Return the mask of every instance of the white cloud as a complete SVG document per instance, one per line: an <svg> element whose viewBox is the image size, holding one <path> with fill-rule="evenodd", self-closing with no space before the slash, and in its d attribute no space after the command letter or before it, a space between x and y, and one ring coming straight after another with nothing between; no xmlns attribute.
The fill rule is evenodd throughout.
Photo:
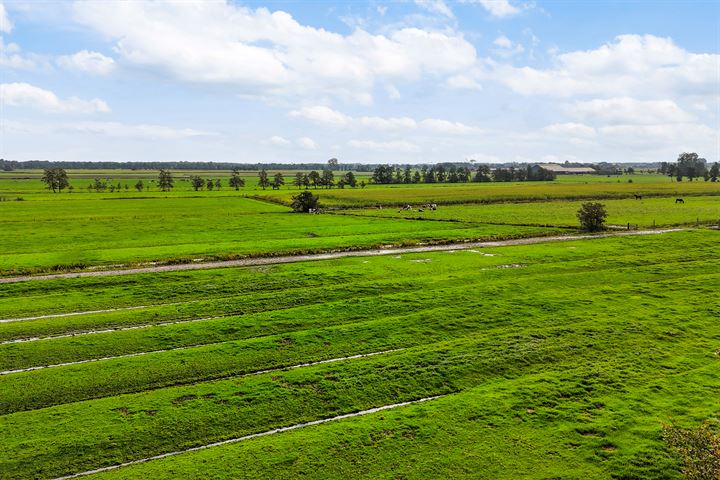
<svg viewBox="0 0 720 480"><path fill-rule="evenodd" d="M418 152L420 151L420 147L406 140L381 142L370 140L351 140L347 143L350 147L359 149L368 150L376 152L386 152L409 153Z"/></svg>
<svg viewBox="0 0 720 480"><path fill-rule="evenodd" d="M348 116L325 106L312 106L310 107L304 107L298 110L293 110L288 114L292 117L299 117L307 119L315 123L332 126L344 126L349 125L353 120Z"/></svg>
<svg viewBox="0 0 720 480"><path fill-rule="evenodd" d="M0 33L10 34L13 28L13 25L8 17L6 8L5 8L3 3L0 3Z"/></svg>
<svg viewBox="0 0 720 480"><path fill-rule="evenodd" d="M79 2L75 4L76 20L115 41L115 49L122 60L189 82L231 85L243 94L267 97L310 96L318 98L336 97L362 103L370 103L375 85L380 81L413 80L427 75L440 76L452 75L472 66L476 60L475 48L455 31L436 32L413 28L403 28L385 35L374 35L358 27L348 36L300 24L288 13L260 8L255 10L221 1L197 1L178 2L122 2L109 9L101 2Z"/></svg>
<svg viewBox="0 0 720 480"><path fill-rule="evenodd" d="M407 117L370 117L366 116L364 117L360 117L357 121L360 125L380 130L411 129L417 128L417 123L414 119Z"/></svg>
<svg viewBox="0 0 720 480"><path fill-rule="evenodd" d="M432 13L435 13L450 18L454 18L453 12L443 0L415 0L415 4L424 9Z"/></svg>
<svg viewBox="0 0 720 480"><path fill-rule="evenodd" d="M654 100L642 101L627 97L606 99L596 99L589 101L579 101L570 106L569 110L574 116L587 121L599 122L611 124L666 124L692 122L694 117L683 110L672 100Z"/></svg>
<svg viewBox="0 0 720 480"><path fill-rule="evenodd" d="M456 89L479 90L483 89L478 80L471 74L462 74L449 77L446 83L448 87Z"/></svg>
<svg viewBox="0 0 720 480"><path fill-rule="evenodd" d="M57 60L58 65L69 70L73 70L98 75L106 75L113 71L115 67L115 63L113 59L98 52L94 52L86 50L82 50L72 55L60 56Z"/></svg>
<svg viewBox="0 0 720 480"><path fill-rule="evenodd" d="M518 14L521 10L510 3L509 0L466 0L466 3L475 3L479 4L493 16L495 17L502 18L512 16Z"/></svg>
<svg viewBox="0 0 720 480"><path fill-rule="evenodd" d="M6 44L4 43L4 39L0 36L0 66L20 70L33 70L37 65L35 61L23 55L20 48L17 44L11 42Z"/></svg>
<svg viewBox="0 0 720 480"><path fill-rule="evenodd" d="M303 118L322 125L337 127L365 127L384 131L399 130L412 130L420 128L431 132L443 134L465 134L480 133L480 129L457 122L442 119L430 118L419 121L409 117L387 117L371 116L353 117L324 106L313 106L291 111L289 115L293 117Z"/></svg>
<svg viewBox="0 0 720 480"><path fill-rule="evenodd" d="M574 137L593 137L596 135L596 131L593 127L579 123L571 123L560 123L548 125L542 129L543 132L555 135Z"/></svg>
<svg viewBox="0 0 720 480"><path fill-rule="evenodd" d="M278 146L286 146L290 144L290 141L281 136L273 136L268 139L268 141L272 144Z"/></svg>
<svg viewBox="0 0 720 480"><path fill-rule="evenodd" d="M65 131L65 130L98 135L104 135L113 137L130 138L154 140L177 140L187 138L213 136L216 134L188 128L177 128L160 125L146 124L127 124L116 122L79 122L81 123L67 124L56 128L56 130Z"/></svg>
<svg viewBox="0 0 720 480"><path fill-rule="evenodd" d="M482 131L478 128L469 126L459 122L454 122L441 119L434 119L426 119L421 122L421 126L435 133L448 134L458 134L462 135L467 134L476 134Z"/></svg>
<svg viewBox="0 0 720 480"><path fill-rule="evenodd" d="M308 150L312 150L317 149L318 146L316 142L312 139L308 137L300 137L297 142L300 147Z"/></svg>
<svg viewBox="0 0 720 480"><path fill-rule="evenodd" d="M25 83L5 83L0 85L0 103L10 106L19 107L27 107L50 113L80 113L84 114L97 113L105 113L110 112L110 108L105 101L98 99L85 100L74 97L66 99L60 99L53 92Z"/></svg>
<svg viewBox="0 0 720 480"><path fill-rule="evenodd" d="M486 75L506 85L516 92L525 95L546 95L564 97L588 94L614 97L623 96L657 97L674 93L681 94L711 95L717 88L717 67L720 62L720 55L691 53L675 45L671 39L647 35L620 35L612 42L593 50L555 54L552 67L545 69L538 69L530 67L519 67L488 61Z"/></svg>
<svg viewBox="0 0 720 480"><path fill-rule="evenodd" d="M511 41L507 36L501 35L494 40L493 43L496 47L493 51L496 55L503 57L509 57L518 54L523 53L525 50L522 44L517 44Z"/></svg>

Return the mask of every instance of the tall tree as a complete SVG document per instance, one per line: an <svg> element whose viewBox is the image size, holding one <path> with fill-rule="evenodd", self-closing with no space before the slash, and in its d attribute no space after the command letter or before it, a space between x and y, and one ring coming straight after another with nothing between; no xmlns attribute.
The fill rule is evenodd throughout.
<svg viewBox="0 0 720 480"><path fill-rule="evenodd" d="M56 167L45 169L41 179L47 186L47 188L51 189L54 193L58 193L69 186L69 183L66 171L62 168Z"/></svg>
<svg viewBox="0 0 720 480"><path fill-rule="evenodd" d="M241 188L245 186L245 180L241 177L240 176L239 172L237 169L233 169L231 176L229 180L229 186L237 191Z"/></svg>
<svg viewBox="0 0 720 480"><path fill-rule="evenodd" d="M258 174L259 180L258 179L258 184L263 190L267 188L266 187L270 186L270 182L269 180L267 171L263 168Z"/></svg>
<svg viewBox="0 0 720 480"><path fill-rule="evenodd" d="M713 183L718 181L718 177L720 177L720 164L716 161L712 166L709 171L710 179Z"/></svg>
<svg viewBox="0 0 720 480"><path fill-rule="evenodd" d="M168 170L160 169L158 180L158 184L162 191L168 191L172 189L174 181L172 175L172 173Z"/></svg>
<svg viewBox="0 0 720 480"><path fill-rule="evenodd" d="M274 189L279 189L285 183L283 175L281 172L277 172L274 176L272 187Z"/></svg>
<svg viewBox="0 0 720 480"><path fill-rule="evenodd" d="M294 177L293 184L295 186L299 189L304 185L304 174L301 172L297 172Z"/></svg>
<svg viewBox="0 0 720 480"><path fill-rule="evenodd" d="M203 188L203 187L205 183L203 179L199 176L195 176L191 177L191 184L194 190L197 191Z"/></svg>
<svg viewBox="0 0 720 480"><path fill-rule="evenodd" d="M322 174L321 183L325 188L331 188L335 185L334 179L334 175L332 171L333 170L325 169Z"/></svg>
<svg viewBox="0 0 720 480"><path fill-rule="evenodd" d="M308 174L308 178L310 182L315 189L321 184L321 180L320 175L317 171L313 170Z"/></svg>
<svg viewBox="0 0 720 480"><path fill-rule="evenodd" d="M677 176L686 176L691 181L695 178L703 176L706 170L706 166L707 162L705 158L700 158L698 154L693 152L689 153L686 152L679 155L677 162L677 167L678 169Z"/></svg>
<svg viewBox="0 0 720 480"><path fill-rule="evenodd" d="M351 171L349 171L345 174L344 179L345 183L353 188L357 187L357 182L355 174Z"/></svg>

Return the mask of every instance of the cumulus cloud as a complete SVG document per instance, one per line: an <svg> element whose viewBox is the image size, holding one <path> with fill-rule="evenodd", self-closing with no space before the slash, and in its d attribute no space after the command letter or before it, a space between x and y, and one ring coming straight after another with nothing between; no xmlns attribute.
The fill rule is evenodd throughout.
<svg viewBox="0 0 720 480"><path fill-rule="evenodd" d="M599 99L588 101L578 101L568 108L572 115L583 120L611 124L666 124L690 122L694 121L694 116L683 110L673 100L652 100L642 101L627 97Z"/></svg>
<svg viewBox="0 0 720 480"><path fill-rule="evenodd" d="M438 14L450 18L454 18L453 12L443 0L415 0L415 4L424 9L432 13Z"/></svg>
<svg viewBox="0 0 720 480"><path fill-rule="evenodd" d="M86 50L82 50L72 55L60 56L57 60L58 65L66 69L97 75L106 75L112 72L115 67L115 63L113 59L98 52L94 52Z"/></svg>
<svg viewBox="0 0 720 480"><path fill-rule="evenodd" d="M410 130L419 129L442 134L466 134L479 133L480 129L460 123L443 119L429 118L419 121L409 117L389 117L371 116L353 117L324 106L313 106L291 111L289 115L293 117L303 118L324 126L343 127L363 127L386 131L397 130Z"/></svg>
<svg viewBox="0 0 720 480"><path fill-rule="evenodd" d="M290 141L281 136L273 136L268 139L268 141L272 144L278 146L286 146L290 144Z"/></svg>
<svg viewBox="0 0 720 480"><path fill-rule="evenodd" d="M523 45L515 43L506 36L502 35L493 40L493 44L496 48L493 49L493 52L497 55L503 57L509 57L525 52Z"/></svg>
<svg viewBox="0 0 720 480"><path fill-rule="evenodd" d="M3 3L0 3L0 33L4 33L8 34L12 32L13 26L7 14L7 11Z"/></svg>
<svg viewBox="0 0 720 480"><path fill-rule="evenodd" d="M521 12L520 8L514 6L507 0L464 0L468 3L475 3L480 5L494 17L503 18L512 16Z"/></svg>
<svg viewBox="0 0 720 480"><path fill-rule="evenodd" d="M74 7L76 20L115 41L115 50L123 60L189 82L231 85L243 94L267 97L301 95L323 98L330 96L363 103L370 102L375 83L417 79L427 75L440 76L452 75L473 65L476 59L475 48L455 31L438 32L412 28L403 28L385 35L372 34L358 27L348 36L300 24L289 13L261 8L255 10L219 0L197 1L179 2L122 2L109 9L101 2L77 2Z"/></svg>
<svg viewBox="0 0 720 480"><path fill-rule="evenodd" d="M426 119L421 122L421 126L433 132L444 134L461 134L459 135L479 133L481 130L475 127L472 127L459 122L454 122L446 120L429 118L431 119Z"/></svg>
<svg viewBox="0 0 720 480"><path fill-rule="evenodd" d="M596 131L593 127L579 123L574 123L570 122L568 123L558 123L549 125L543 128L542 131L553 135L576 137L593 137L596 135Z"/></svg>
<svg viewBox="0 0 720 480"><path fill-rule="evenodd" d="M20 70L30 70L36 68L37 64L34 60L22 54L19 46L12 42L5 44L4 39L0 36L0 66Z"/></svg>
<svg viewBox="0 0 720 480"><path fill-rule="evenodd" d="M561 97L570 97L578 95L623 96L657 96L670 93L685 94L712 94L717 88L717 66L720 61L720 55L691 53L679 47L669 38L663 38L650 35L620 35L611 42L593 50L569 52L555 55L552 66L548 68L517 67L488 60L486 75L523 95L545 95Z"/></svg>
<svg viewBox="0 0 720 480"><path fill-rule="evenodd" d="M380 142L372 140L349 140L348 145L353 148L378 152L414 153L420 151L420 147L408 141L403 140Z"/></svg>
<svg viewBox="0 0 720 480"><path fill-rule="evenodd" d="M312 139L308 137L302 137L298 139L298 145L302 148L309 150L314 150L318 148L318 146L316 142Z"/></svg>
<svg viewBox="0 0 720 480"><path fill-rule="evenodd" d="M448 87L455 89L477 90L481 90L482 87L475 75L471 73L472 74L465 74L455 75L448 78L446 83Z"/></svg>
<svg viewBox="0 0 720 480"><path fill-rule="evenodd" d="M293 110L288 114L292 117L299 117L304 118L319 124L333 126L344 126L349 125L353 120L348 116L325 106L311 106L309 107L304 107L298 110Z"/></svg>
<svg viewBox="0 0 720 480"><path fill-rule="evenodd" d="M176 128L162 125L148 124L128 124L117 122L80 122L54 127L59 131L69 131L114 137L143 139L152 140L176 140L197 137L215 136L215 134L208 132L187 128Z"/></svg>
<svg viewBox="0 0 720 480"><path fill-rule="evenodd" d="M357 118L357 123L362 126L381 130L412 129L417 128L417 123L414 119L407 117L389 117L367 116Z"/></svg>
<svg viewBox="0 0 720 480"><path fill-rule="evenodd" d="M76 97L72 97L65 99L60 99L54 92L26 83L4 83L0 85L0 103L10 106L19 107L26 107L50 113L79 113L83 114L102 113L110 112L110 108L105 101L98 99L84 100Z"/></svg>

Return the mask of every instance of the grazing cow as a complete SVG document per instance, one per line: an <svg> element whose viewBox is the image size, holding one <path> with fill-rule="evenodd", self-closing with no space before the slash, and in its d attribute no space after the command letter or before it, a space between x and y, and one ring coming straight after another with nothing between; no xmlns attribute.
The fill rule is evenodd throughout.
<svg viewBox="0 0 720 480"><path fill-rule="evenodd" d="M641 200L642 198L642 196L637 194L634 194L635 199L637 200Z"/></svg>
<svg viewBox="0 0 720 480"><path fill-rule="evenodd" d="M683 204L685 203L683 198L676 198L675 200L675 204L681 203Z"/></svg>
<svg viewBox="0 0 720 480"><path fill-rule="evenodd" d="M437 204L434 204L434 203L430 205L430 209L434 211L437 210Z"/></svg>

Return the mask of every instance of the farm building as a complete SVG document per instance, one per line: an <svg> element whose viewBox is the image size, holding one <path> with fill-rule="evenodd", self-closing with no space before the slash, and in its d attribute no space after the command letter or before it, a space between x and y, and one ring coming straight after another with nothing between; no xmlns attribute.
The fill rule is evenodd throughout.
<svg viewBox="0 0 720 480"><path fill-rule="evenodd" d="M590 167L567 167L557 164L537 164L530 167L534 171L540 169L552 172L559 175L574 174L594 174L598 172L595 169Z"/></svg>

